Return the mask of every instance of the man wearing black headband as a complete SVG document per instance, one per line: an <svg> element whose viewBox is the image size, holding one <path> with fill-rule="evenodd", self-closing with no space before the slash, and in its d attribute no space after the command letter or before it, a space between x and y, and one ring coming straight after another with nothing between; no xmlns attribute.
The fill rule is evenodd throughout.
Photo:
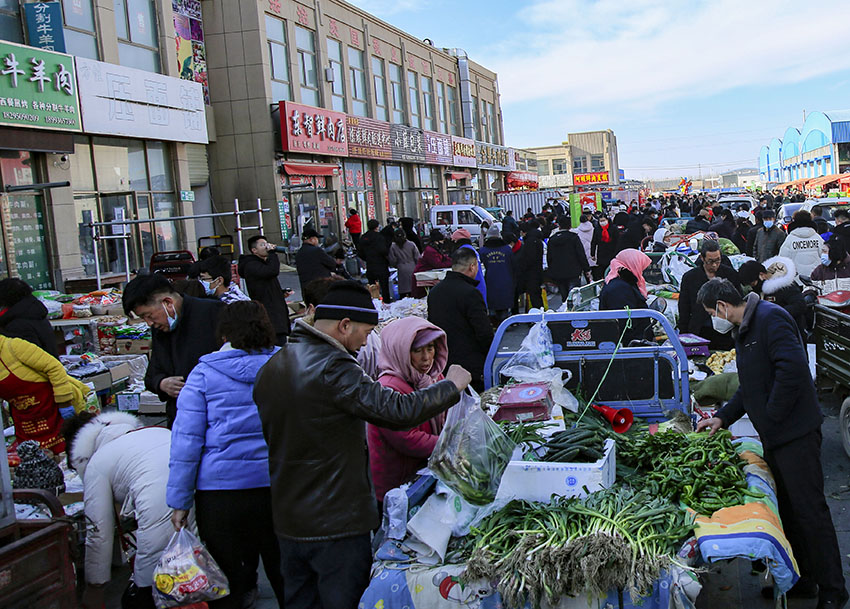
<svg viewBox="0 0 850 609"><path fill-rule="evenodd" d="M269 453L274 524L280 542L287 609L355 607L368 584L371 564L370 532L379 526L379 515L369 472L365 422L396 430L410 429L444 411L457 402L472 377L461 366L450 366L445 380L410 394L403 395L370 380L354 358L379 320L368 291L356 281L340 281L332 285L316 309L314 325L298 320L288 343L259 371L253 395L258 408Z"/></svg>

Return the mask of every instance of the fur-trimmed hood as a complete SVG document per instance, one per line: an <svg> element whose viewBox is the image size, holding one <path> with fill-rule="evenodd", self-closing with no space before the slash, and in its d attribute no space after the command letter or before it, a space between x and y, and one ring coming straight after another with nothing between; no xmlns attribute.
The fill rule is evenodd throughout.
<svg viewBox="0 0 850 609"><path fill-rule="evenodd" d="M84 425L73 439L72 443L68 448L71 466L77 471L80 477L84 479L85 470L90 460L96 451L109 442L131 431L143 427L142 423L136 416L123 412L117 411L102 413Z"/></svg>
<svg viewBox="0 0 850 609"><path fill-rule="evenodd" d="M762 289L763 295L772 295L784 288L791 286L795 281L797 274L794 262L789 258L781 256L775 256L766 260L763 265L771 277L763 282Z"/></svg>

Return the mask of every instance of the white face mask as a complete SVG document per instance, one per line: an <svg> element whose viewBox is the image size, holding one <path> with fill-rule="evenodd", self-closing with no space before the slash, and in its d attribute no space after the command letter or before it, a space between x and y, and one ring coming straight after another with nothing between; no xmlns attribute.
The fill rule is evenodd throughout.
<svg viewBox="0 0 850 609"><path fill-rule="evenodd" d="M174 309L176 315L172 317L168 312L168 310L164 303L162 303L163 308L166 314L168 321L170 330L173 331L177 324L178 320L176 313L176 309Z"/></svg>
<svg viewBox="0 0 850 609"><path fill-rule="evenodd" d="M199 278L199 282L203 285L205 292L206 296L211 296L215 294L215 289L211 287L211 285L212 281L207 281Z"/></svg>
<svg viewBox="0 0 850 609"><path fill-rule="evenodd" d="M714 330L722 334L725 334L730 332L735 325L726 318L726 312L724 312L724 316L725 317L721 318L716 315L711 317L712 326Z"/></svg>

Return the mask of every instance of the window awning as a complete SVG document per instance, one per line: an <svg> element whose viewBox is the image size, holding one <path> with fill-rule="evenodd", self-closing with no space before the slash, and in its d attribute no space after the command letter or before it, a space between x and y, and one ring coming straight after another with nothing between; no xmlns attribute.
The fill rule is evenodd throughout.
<svg viewBox="0 0 850 609"><path fill-rule="evenodd" d="M287 175L309 176L334 176L339 174L339 166L335 164L307 163L284 162L283 166L284 170Z"/></svg>
<svg viewBox="0 0 850 609"><path fill-rule="evenodd" d="M456 180L471 179L473 175L469 172L450 171L445 175L452 180Z"/></svg>
<svg viewBox="0 0 850 609"><path fill-rule="evenodd" d="M811 179L807 184L807 188L815 188L819 186L824 186L831 183L837 181L843 177L842 174L832 174L830 175L822 176L815 178Z"/></svg>

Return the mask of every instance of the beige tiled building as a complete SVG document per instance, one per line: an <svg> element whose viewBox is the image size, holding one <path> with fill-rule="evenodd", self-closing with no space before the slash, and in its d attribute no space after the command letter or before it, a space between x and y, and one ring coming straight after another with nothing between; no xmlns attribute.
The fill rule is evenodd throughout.
<svg viewBox="0 0 850 609"><path fill-rule="evenodd" d="M617 186L620 182L616 135L610 130L574 133L568 134L567 141L555 146L536 147L525 149L536 154L540 188L564 188L580 185ZM582 178L575 178L581 175L591 175L598 176L597 181L581 184ZM607 178L603 180L606 176L600 175L607 173Z"/></svg>

